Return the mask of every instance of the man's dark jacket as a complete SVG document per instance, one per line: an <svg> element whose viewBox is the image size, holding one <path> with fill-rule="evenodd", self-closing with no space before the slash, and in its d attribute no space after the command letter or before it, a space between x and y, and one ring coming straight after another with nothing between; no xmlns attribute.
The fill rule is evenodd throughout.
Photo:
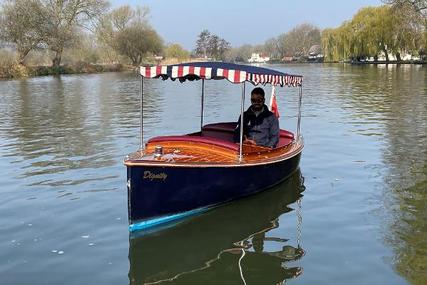
<svg viewBox="0 0 427 285"><path fill-rule="evenodd" d="M268 110L268 108L265 104L263 110L257 117L250 107L244 113L244 123L243 134L249 139L255 140L258 145L269 147L276 147L279 140L279 132L280 132L278 120L272 112ZM239 143L240 133L240 123L241 119L240 116L234 134L234 141Z"/></svg>

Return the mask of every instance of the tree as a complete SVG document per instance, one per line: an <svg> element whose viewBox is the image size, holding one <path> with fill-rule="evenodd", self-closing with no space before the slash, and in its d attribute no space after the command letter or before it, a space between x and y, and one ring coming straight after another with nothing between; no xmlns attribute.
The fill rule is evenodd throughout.
<svg viewBox="0 0 427 285"><path fill-rule="evenodd" d="M349 24L351 28L347 31L351 34L351 47L350 52L352 59L360 60L372 56L376 56L381 52L383 52L388 62L389 58L389 54L392 44L392 36L394 27L389 14L389 8L385 6L379 7L368 7L360 9L356 15L354 16Z"/></svg>
<svg viewBox="0 0 427 285"><path fill-rule="evenodd" d="M219 43L220 39L219 36L215 35L211 35L209 38L207 49L207 54L211 57L215 59L217 59L219 56Z"/></svg>
<svg viewBox="0 0 427 285"><path fill-rule="evenodd" d="M130 6L126 5L118 8L114 10L110 13L110 18L112 26L113 27L119 31L121 31L128 27L130 23L135 16L135 13ZM144 19L140 19L140 21L145 21L145 16L146 14L147 16L149 12L147 7L147 9L144 8L144 12L143 13L142 11L140 16ZM137 7L141 12L143 8L139 7Z"/></svg>
<svg viewBox="0 0 427 285"><path fill-rule="evenodd" d="M72 46L77 40L77 33L80 28L90 28L90 24L106 11L108 4L108 0L40 0L43 6L44 15L47 23L44 26L45 40L50 50L54 51L54 57L52 63L53 67L57 67L61 64L61 59L64 48L68 46Z"/></svg>
<svg viewBox="0 0 427 285"><path fill-rule="evenodd" d="M158 35L155 30L143 26L137 25L131 25L133 26L127 27L120 32L116 34L115 39L117 43L116 46L116 50L121 54L129 57L133 65L137 66L141 64L144 57L150 53L153 54L157 54L161 53L163 46L162 39Z"/></svg>
<svg viewBox="0 0 427 285"><path fill-rule="evenodd" d="M287 49L286 44L287 38L286 40L287 34L285 33L281 33L277 38L277 52L279 56L280 60L281 59L289 54L287 53L289 53Z"/></svg>
<svg viewBox="0 0 427 285"><path fill-rule="evenodd" d="M306 56L311 46L315 45L319 45L321 41L320 33L320 29L310 24L302 24L292 29L292 30L287 33L283 34L278 37L278 54L282 57L286 55L299 56Z"/></svg>
<svg viewBox="0 0 427 285"><path fill-rule="evenodd" d="M224 60L227 52L231 49L230 43L216 35L211 33L207 30L203 30L199 35L196 44L196 54L205 58L210 57L216 60Z"/></svg>
<svg viewBox="0 0 427 285"><path fill-rule="evenodd" d="M337 29L327 28L322 31L321 38L321 44L323 52L324 55L327 60L332 61L338 61L340 58L338 52L338 44L339 44L338 40Z"/></svg>
<svg viewBox="0 0 427 285"><path fill-rule="evenodd" d="M253 52L253 47L250 45L247 44L237 48L231 48L229 51L227 60L229 61L238 62L247 62L250 57L251 57L251 53Z"/></svg>
<svg viewBox="0 0 427 285"><path fill-rule="evenodd" d="M394 19L399 23L396 39L398 45L402 45L410 50L417 50L418 54L421 55L425 52L427 45L427 0L385 0L384 2L391 5ZM398 58L400 53L401 52L396 51Z"/></svg>
<svg viewBox="0 0 427 285"><path fill-rule="evenodd" d="M405 7L409 5L413 7L416 12L425 13L423 12L427 11L427 0L383 0L384 3L393 5L394 6L398 8L401 7Z"/></svg>
<svg viewBox="0 0 427 285"><path fill-rule="evenodd" d="M208 45L207 52L209 56L216 60L224 60L225 58L225 53L231 48L230 43L216 35L212 35L209 39Z"/></svg>
<svg viewBox="0 0 427 285"><path fill-rule="evenodd" d="M262 49L264 53L265 53L271 58L277 59L281 59L279 51L278 46L279 43L277 38L270 38L272 39L268 39L264 44Z"/></svg>
<svg viewBox="0 0 427 285"><path fill-rule="evenodd" d="M208 54L208 50L211 40L212 35L211 35L209 31L205 29L200 33L196 42L196 54L205 58L206 58Z"/></svg>
<svg viewBox="0 0 427 285"><path fill-rule="evenodd" d="M175 58L179 60L188 59L190 56L189 52L185 50L181 47L181 45L175 43L168 46L165 50L165 56L168 58Z"/></svg>
<svg viewBox="0 0 427 285"><path fill-rule="evenodd" d="M15 44L18 55L18 61L21 65L30 51L38 47L43 42L44 36L41 27L44 27L44 18L38 0L8 0L3 2L0 20L0 38L5 41Z"/></svg>
<svg viewBox="0 0 427 285"><path fill-rule="evenodd" d="M150 27L147 20L148 8L142 7L137 7L133 9L128 6L123 6L114 10L103 18L98 27L98 37L100 41L106 44L122 55L127 57L131 60L132 64L136 66L141 64L144 57L148 56L150 54L160 54L163 49L163 41L154 29Z"/></svg>
<svg viewBox="0 0 427 285"><path fill-rule="evenodd" d="M399 62L401 59L401 53L408 53L413 54L422 49L424 28L423 27L421 16L416 14L411 7L412 13L402 13L402 10L398 10L389 6L380 6L378 7L368 7L360 9L353 17L350 21L344 22L338 29L327 29L322 32L322 47L329 60L360 60L368 57L372 57L376 60L381 53L385 55L386 61L389 61L389 55L394 54Z"/></svg>

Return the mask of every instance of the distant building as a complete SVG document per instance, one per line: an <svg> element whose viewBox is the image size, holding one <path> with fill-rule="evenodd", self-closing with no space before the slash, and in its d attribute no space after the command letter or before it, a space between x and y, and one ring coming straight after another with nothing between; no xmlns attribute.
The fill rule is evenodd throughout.
<svg viewBox="0 0 427 285"><path fill-rule="evenodd" d="M308 59L306 59L310 62L323 62L324 58L324 57L322 53L321 46L319 45L314 45L309 49L308 54Z"/></svg>
<svg viewBox="0 0 427 285"><path fill-rule="evenodd" d="M252 53L251 58L248 59L248 62L251 63L265 63L269 61L270 59L271 58L258 53Z"/></svg>
<svg viewBox="0 0 427 285"><path fill-rule="evenodd" d="M290 55L287 55L283 57L282 60L284 62L290 62L295 61L294 57Z"/></svg>

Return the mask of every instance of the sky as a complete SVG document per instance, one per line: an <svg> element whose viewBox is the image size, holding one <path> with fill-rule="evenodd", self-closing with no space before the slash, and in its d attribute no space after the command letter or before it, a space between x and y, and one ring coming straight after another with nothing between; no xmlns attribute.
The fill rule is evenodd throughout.
<svg viewBox="0 0 427 285"><path fill-rule="evenodd" d="M246 44L262 44L267 40L290 30L300 24L309 23L322 29L339 27L344 20L350 20L355 13L361 8L369 6L378 6L384 4L379 0L269 0L211 0L207 1L199 0L132 0L128 1L118 0L110 0L113 9L123 5L138 6L146 6L150 8L149 23L167 43L177 43L189 50L193 50L198 36L202 30L207 29L211 34L215 34L231 43L232 47L236 47Z"/></svg>

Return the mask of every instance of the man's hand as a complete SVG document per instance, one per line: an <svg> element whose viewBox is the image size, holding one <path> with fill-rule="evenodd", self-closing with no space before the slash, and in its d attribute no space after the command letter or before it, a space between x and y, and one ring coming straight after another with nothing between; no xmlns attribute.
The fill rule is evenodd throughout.
<svg viewBox="0 0 427 285"><path fill-rule="evenodd" d="M256 144L255 140L249 139L245 136L244 139L243 143L251 145L256 145Z"/></svg>

